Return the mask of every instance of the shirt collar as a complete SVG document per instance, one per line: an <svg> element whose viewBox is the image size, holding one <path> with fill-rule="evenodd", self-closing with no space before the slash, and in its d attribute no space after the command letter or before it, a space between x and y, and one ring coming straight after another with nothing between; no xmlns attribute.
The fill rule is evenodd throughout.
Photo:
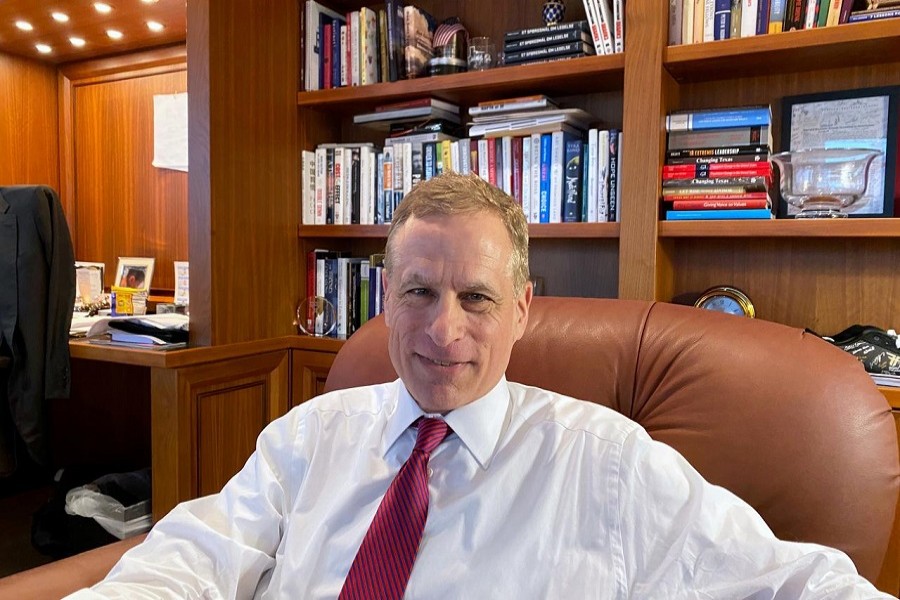
<svg viewBox="0 0 900 600"><path fill-rule="evenodd" d="M453 431L477 460L483 469L487 468L499 441L507 416L511 395L504 375L494 388L482 397L447 414L444 418ZM384 430L381 452L384 457L391 447L416 419L426 415L413 398L403 383L398 379L396 408L393 415L389 418Z"/></svg>

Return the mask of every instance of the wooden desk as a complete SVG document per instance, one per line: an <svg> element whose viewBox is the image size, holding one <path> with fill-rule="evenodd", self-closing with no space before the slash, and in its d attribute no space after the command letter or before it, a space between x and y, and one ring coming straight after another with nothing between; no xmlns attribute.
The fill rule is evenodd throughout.
<svg viewBox="0 0 900 600"><path fill-rule="evenodd" d="M150 398L150 462L153 473L153 511L155 521L181 501L218 491L231 476L238 471L255 448L256 437L267 423L287 412L289 408L321 392L330 365L342 342L337 340L288 336L238 344L166 351L145 350L93 344L79 339L70 342L71 359L149 370Z"/></svg>

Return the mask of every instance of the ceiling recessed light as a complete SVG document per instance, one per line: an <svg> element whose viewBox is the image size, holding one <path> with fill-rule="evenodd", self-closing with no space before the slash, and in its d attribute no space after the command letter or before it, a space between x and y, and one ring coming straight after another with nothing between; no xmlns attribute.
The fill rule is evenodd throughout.
<svg viewBox="0 0 900 600"><path fill-rule="evenodd" d="M15 22L15 26L19 29L25 31L33 31L33 26L29 22L21 20Z"/></svg>
<svg viewBox="0 0 900 600"><path fill-rule="evenodd" d="M112 39L117 40L121 39L123 36L122 32L112 29L107 29L106 32L107 36Z"/></svg>
<svg viewBox="0 0 900 600"><path fill-rule="evenodd" d="M108 4L100 2L95 2L93 5L96 11L104 14L112 12L112 7Z"/></svg>
<svg viewBox="0 0 900 600"><path fill-rule="evenodd" d="M38 51L39 52L43 54L48 54L52 52L52 47L46 44L39 43L35 45L35 47Z"/></svg>
<svg viewBox="0 0 900 600"><path fill-rule="evenodd" d="M52 14L52 18L58 22L63 23L68 22L69 18L67 14L60 12L56 11L51 13Z"/></svg>
<svg viewBox="0 0 900 600"><path fill-rule="evenodd" d="M158 32L163 30L164 29L164 25L158 22L154 21L147 21L147 26L151 31Z"/></svg>
<svg viewBox="0 0 900 600"><path fill-rule="evenodd" d="M83 47L86 43L84 39L77 37L70 37L69 40L72 45L76 47Z"/></svg>

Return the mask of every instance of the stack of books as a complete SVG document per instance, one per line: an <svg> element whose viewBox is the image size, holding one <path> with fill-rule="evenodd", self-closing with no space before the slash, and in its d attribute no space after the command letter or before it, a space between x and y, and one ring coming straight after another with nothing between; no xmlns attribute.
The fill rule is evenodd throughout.
<svg viewBox="0 0 900 600"><path fill-rule="evenodd" d="M583 2L590 27L593 43L597 54L612 54L624 52L624 0L583 0Z"/></svg>
<svg viewBox="0 0 900 600"><path fill-rule="evenodd" d="M849 23L892 18L896 18L900 17L900 0L866 0L865 5L851 11L847 21Z"/></svg>
<svg viewBox="0 0 900 600"><path fill-rule="evenodd" d="M768 160L771 147L771 112L768 106L743 107L671 113L666 120L668 135L666 161L662 175L662 189L666 220L753 219L774 219L770 194L772 182L772 167Z"/></svg>
<svg viewBox="0 0 900 600"><path fill-rule="evenodd" d="M587 21L581 20L549 26L527 29L523 29L506 32L504 38L504 61L506 65L519 65L560 60L584 56L594 55L595 51Z"/></svg>

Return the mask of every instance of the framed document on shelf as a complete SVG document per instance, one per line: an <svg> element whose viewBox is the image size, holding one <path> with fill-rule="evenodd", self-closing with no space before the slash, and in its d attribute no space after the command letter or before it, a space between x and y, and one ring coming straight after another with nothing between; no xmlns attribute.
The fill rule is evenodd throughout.
<svg viewBox="0 0 900 600"><path fill-rule="evenodd" d="M882 151L870 166L868 188L861 200L844 209L851 217L895 217L895 194L898 190L898 118L900 114L900 86L839 91L787 97L783 98L781 143L782 151L818 148L863 148ZM778 208L778 216L791 218L799 211L788 205L781 199Z"/></svg>

